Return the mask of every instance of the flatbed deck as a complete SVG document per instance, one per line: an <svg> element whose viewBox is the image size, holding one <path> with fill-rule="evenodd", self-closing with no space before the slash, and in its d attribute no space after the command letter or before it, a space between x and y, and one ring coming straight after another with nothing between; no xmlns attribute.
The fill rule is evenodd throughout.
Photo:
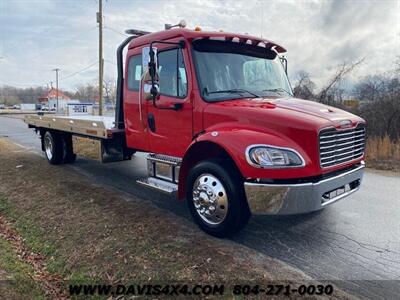
<svg viewBox="0 0 400 300"><path fill-rule="evenodd" d="M71 116L49 115L26 115L24 118L24 122L32 127L37 127L53 129L80 135L106 139L111 139L115 133L120 133L125 131L115 127L115 118L112 116L93 116L89 115L81 116Z"/></svg>

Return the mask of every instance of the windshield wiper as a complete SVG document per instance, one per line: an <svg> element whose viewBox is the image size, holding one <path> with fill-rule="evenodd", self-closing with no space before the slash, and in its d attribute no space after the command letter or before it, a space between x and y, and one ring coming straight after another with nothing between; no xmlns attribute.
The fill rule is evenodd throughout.
<svg viewBox="0 0 400 300"><path fill-rule="evenodd" d="M280 92L284 92L289 95L291 96L292 94L283 88L276 88L272 89L265 89L261 91L266 92L275 92L279 93Z"/></svg>
<svg viewBox="0 0 400 300"><path fill-rule="evenodd" d="M261 96L253 92L249 91L245 89L232 89L226 90L210 91L210 92L206 89L204 89L204 91L207 95L212 94L222 93L239 94L247 93L255 97L260 98L261 98Z"/></svg>

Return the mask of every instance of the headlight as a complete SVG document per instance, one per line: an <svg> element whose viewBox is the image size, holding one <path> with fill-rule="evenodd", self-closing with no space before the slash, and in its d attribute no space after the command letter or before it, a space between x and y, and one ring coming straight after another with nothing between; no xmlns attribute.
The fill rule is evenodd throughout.
<svg viewBox="0 0 400 300"><path fill-rule="evenodd" d="M298 152L292 149L276 147L267 145L252 145L247 148L246 153L247 161L252 165L259 168L289 167L300 167L305 165L304 160Z"/></svg>

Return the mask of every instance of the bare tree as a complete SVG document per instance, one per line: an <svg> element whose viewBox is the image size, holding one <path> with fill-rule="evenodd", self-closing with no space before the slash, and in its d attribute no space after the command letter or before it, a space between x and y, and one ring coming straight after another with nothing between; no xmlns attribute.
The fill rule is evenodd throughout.
<svg viewBox="0 0 400 300"><path fill-rule="evenodd" d="M77 86L76 89L74 96L74 98L78 99L82 101L89 102L95 102L95 101L98 97L98 87L97 85L88 83L89 84L81 85Z"/></svg>
<svg viewBox="0 0 400 300"><path fill-rule="evenodd" d="M329 82L321 89L316 98L316 101L319 102L326 103L332 105L338 98L338 96L343 96L343 89L340 89L340 83L342 83L346 75L347 75L351 72L364 61L364 57L358 61L350 64L344 63L339 66L335 74Z"/></svg>
<svg viewBox="0 0 400 300"><path fill-rule="evenodd" d="M116 93L116 82L115 80L108 77L109 78L105 78L103 82L103 88L106 101L106 103L112 104L113 106L114 107L115 107Z"/></svg>
<svg viewBox="0 0 400 300"><path fill-rule="evenodd" d="M1 87L0 88L0 103L3 103L7 105L10 105L22 103L38 103L40 97L44 95L47 90L43 87L39 87L19 88L11 86L6 85Z"/></svg>
<svg viewBox="0 0 400 300"><path fill-rule="evenodd" d="M353 93L360 101L360 107L357 113L367 120L369 134L375 136L383 137L387 135L393 140L400 139L400 131L397 129L400 128L400 79L395 75L387 73L373 76L368 76L360 80L355 87Z"/></svg>
<svg viewBox="0 0 400 300"><path fill-rule="evenodd" d="M298 78L295 87L293 88L294 96L298 98L313 100L315 97L314 91L316 86L314 82L310 79L310 74L304 71L300 71L297 76Z"/></svg>
<svg viewBox="0 0 400 300"><path fill-rule="evenodd" d="M396 76L400 76L400 56L399 54L396 58L395 65L395 72Z"/></svg>

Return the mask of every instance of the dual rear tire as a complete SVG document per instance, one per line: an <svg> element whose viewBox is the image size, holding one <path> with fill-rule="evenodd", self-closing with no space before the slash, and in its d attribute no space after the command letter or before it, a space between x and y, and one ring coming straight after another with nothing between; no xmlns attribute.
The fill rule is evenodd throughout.
<svg viewBox="0 0 400 300"><path fill-rule="evenodd" d="M43 149L45 153L47 159L50 164L55 165L66 163L72 163L76 160L76 156L73 152L72 137L71 135L62 134L52 131L46 131L42 137L43 141Z"/></svg>

